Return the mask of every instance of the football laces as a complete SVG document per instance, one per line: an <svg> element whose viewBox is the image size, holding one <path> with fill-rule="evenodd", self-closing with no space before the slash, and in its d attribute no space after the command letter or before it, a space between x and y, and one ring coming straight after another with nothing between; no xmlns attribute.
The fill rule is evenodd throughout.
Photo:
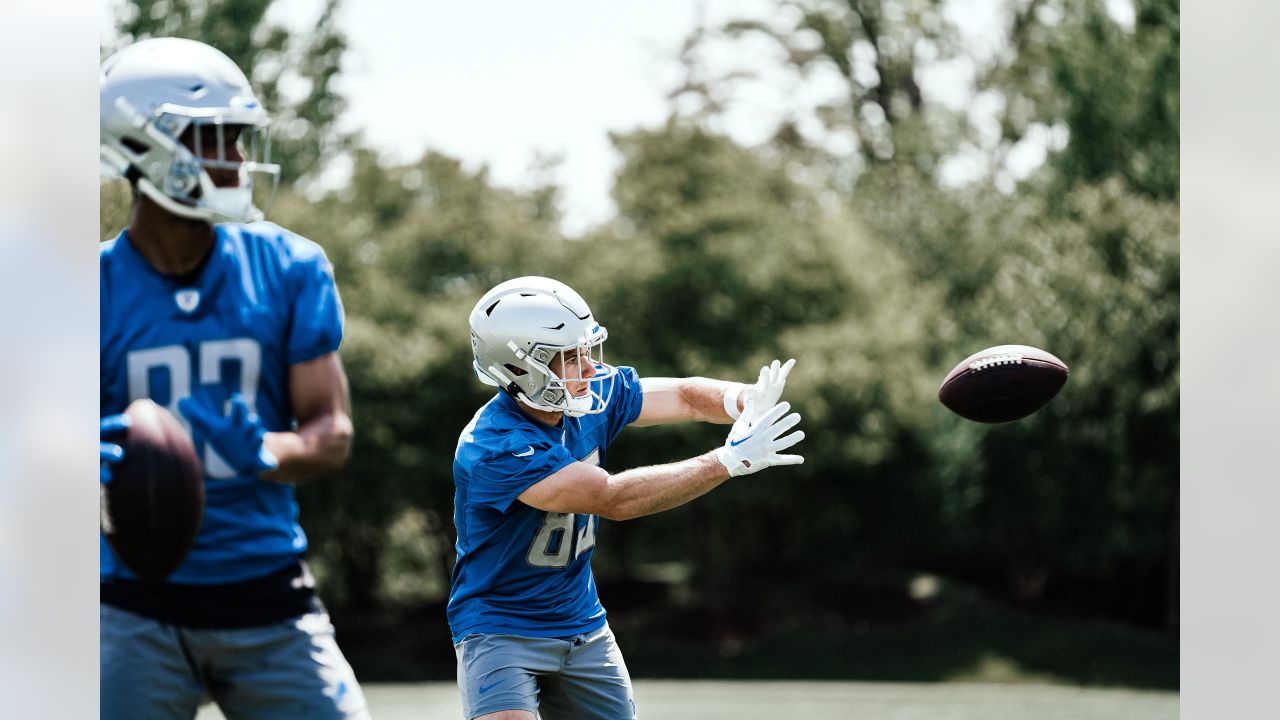
<svg viewBox="0 0 1280 720"><path fill-rule="evenodd" d="M993 356L974 362L969 365L970 370L977 372L995 366L1017 364L1023 363L1023 355L1019 353L1012 353Z"/></svg>

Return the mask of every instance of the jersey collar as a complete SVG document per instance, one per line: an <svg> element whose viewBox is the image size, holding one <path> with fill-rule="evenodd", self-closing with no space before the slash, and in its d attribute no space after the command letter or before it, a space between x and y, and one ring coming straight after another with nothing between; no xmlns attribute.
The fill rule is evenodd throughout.
<svg viewBox="0 0 1280 720"><path fill-rule="evenodd" d="M214 225L215 239L210 255L203 267L195 277L184 282L178 278L164 274L155 269L133 245L126 227L118 236L116 245L121 258L134 274L157 290L173 297L175 314L181 316L199 315L221 284L226 273L229 236L223 225ZM192 310L186 310L181 307L194 291L200 299Z"/></svg>

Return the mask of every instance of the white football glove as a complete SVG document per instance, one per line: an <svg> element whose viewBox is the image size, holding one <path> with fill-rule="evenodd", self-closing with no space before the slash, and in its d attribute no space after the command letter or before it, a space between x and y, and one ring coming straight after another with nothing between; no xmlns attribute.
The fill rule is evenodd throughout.
<svg viewBox="0 0 1280 720"><path fill-rule="evenodd" d="M772 408L779 402L787 378L795 363L795 358L789 360L783 365L777 358L769 365L762 367L756 384L746 387L742 392L742 397L744 404L743 416L748 417L748 425L755 425L755 420L751 416L751 408L755 408L762 412Z"/></svg>
<svg viewBox="0 0 1280 720"><path fill-rule="evenodd" d="M777 453L798 444L806 436L802 430L784 436L782 435L798 424L802 417L797 413L787 414L791 407L787 401L773 406L752 422L753 410L750 402L732 428L724 446L716 450L717 459L728 469L730 476L740 476L754 473L771 466L802 464L803 457L795 454L781 455Z"/></svg>

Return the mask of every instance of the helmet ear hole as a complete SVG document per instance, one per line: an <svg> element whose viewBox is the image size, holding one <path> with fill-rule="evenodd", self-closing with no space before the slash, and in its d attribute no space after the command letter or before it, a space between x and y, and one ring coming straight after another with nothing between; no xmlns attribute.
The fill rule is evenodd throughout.
<svg viewBox="0 0 1280 720"><path fill-rule="evenodd" d="M524 369L511 364L504 364L504 368L509 371L512 375L517 377L522 376L527 374L527 371Z"/></svg>
<svg viewBox="0 0 1280 720"><path fill-rule="evenodd" d="M145 153L150 150L150 146L135 139L126 137L121 139L121 144L133 152L140 155Z"/></svg>

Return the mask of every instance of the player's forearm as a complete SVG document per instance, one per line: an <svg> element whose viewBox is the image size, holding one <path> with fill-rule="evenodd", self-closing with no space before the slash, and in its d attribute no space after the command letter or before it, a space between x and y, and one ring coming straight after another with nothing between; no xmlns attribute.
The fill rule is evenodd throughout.
<svg viewBox="0 0 1280 720"><path fill-rule="evenodd" d="M275 470L263 473L261 477L268 480L293 484L299 484L337 471L343 467L349 457L353 434L353 428L350 418L344 412L315 418L300 426L296 432L273 432L265 434L264 445L278 460L280 466Z"/></svg>
<svg viewBox="0 0 1280 720"><path fill-rule="evenodd" d="M729 477L728 472L712 451L703 455L674 463L633 469L608 477L609 495L608 512L600 513L613 520L624 520L651 514L679 506L712 490Z"/></svg>
<svg viewBox="0 0 1280 720"><path fill-rule="evenodd" d="M738 411L742 409L740 391L744 386L740 383L701 377L692 377L683 380L680 387L680 396L696 420L719 424L733 423L733 418L728 415L725 408L726 394L732 391L731 401L737 404Z"/></svg>

